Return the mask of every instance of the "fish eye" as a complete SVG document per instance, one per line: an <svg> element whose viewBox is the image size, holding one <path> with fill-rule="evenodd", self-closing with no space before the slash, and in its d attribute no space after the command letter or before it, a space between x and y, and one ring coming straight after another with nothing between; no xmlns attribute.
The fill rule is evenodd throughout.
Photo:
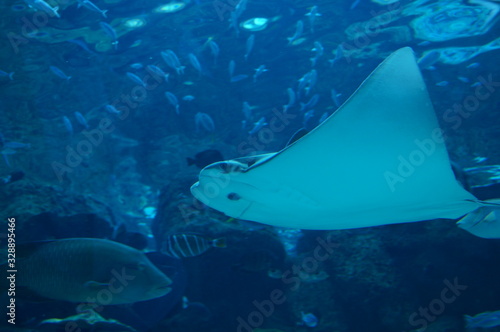
<svg viewBox="0 0 500 332"><path fill-rule="evenodd" d="M232 192L233 193L229 193L227 196L228 199L234 201L236 201L240 199L242 197L240 196L236 193Z"/></svg>

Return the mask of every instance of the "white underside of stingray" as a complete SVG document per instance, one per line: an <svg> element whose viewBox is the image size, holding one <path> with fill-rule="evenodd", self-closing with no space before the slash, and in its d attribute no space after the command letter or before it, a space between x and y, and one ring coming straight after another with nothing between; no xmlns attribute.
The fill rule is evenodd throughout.
<svg viewBox="0 0 500 332"><path fill-rule="evenodd" d="M192 194L203 203L232 217L277 226L307 229L333 230L429 220L438 218L457 219L480 207L482 203L458 184L452 171L444 141L440 136L439 125L420 72L411 49L403 48L393 53L369 76L352 96L329 118L308 134L279 152L211 164L201 171L198 182L191 187Z"/></svg>

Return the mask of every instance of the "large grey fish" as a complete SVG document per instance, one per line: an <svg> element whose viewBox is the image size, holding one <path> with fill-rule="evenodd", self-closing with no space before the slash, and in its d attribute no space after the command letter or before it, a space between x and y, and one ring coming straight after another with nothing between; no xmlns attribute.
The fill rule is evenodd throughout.
<svg viewBox="0 0 500 332"><path fill-rule="evenodd" d="M170 292L171 279L161 272L146 256L143 252L122 244L110 240L90 238L70 238L66 239L17 246L17 287L25 290L29 293L45 298L73 302L96 303L100 305L112 305L138 302L152 299L163 296Z"/></svg>

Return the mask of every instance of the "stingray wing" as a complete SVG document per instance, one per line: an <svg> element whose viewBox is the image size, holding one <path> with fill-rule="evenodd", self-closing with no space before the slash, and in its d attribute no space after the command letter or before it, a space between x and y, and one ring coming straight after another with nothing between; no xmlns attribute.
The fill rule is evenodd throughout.
<svg viewBox="0 0 500 332"><path fill-rule="evenodd" d="M258 199L237 218L252 220L273 225L314 229L334 229L351 228L443 218L458 218L478 207L474 197L458 184L452 171L437 119L411 48L403 48L390 55L364 82L342 107L314 130L264 163L260 163L246 172L247 181L263 188L263 196L268 200Z"/></svg>
<svg viewBox="0 0 500 332"><path fill-rule="evenodd" d="M193 195L204 203L232 217L278 226L308 229L345 229L443 218L456 219L474 210L481 204L458 184L453 174L440 128L419 69L411 49L403 48L393 53L370 75L344 105L314 130L278 153L270 154L254 163L230 161L210 165L200 172L200 179L191 189Z"/></svg>

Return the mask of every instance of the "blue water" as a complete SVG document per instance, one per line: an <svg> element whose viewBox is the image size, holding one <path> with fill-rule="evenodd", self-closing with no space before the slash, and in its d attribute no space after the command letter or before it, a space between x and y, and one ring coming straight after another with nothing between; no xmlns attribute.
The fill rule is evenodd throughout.
<svg viewBox="0 0 500 332"><path fill-rule="evenodd" d="M206 150L217 150L225 160L281 150L299 129L311 130L335 111L391 52L409 45L419 60L431 51L422 73L444 134L451 161L457 165L466 188L483 199L500 197L500 113L500 93L498 2L432 1L303 1L172 1L96 0L92 3L107 16L68 0L46 0L48 8L35 10L33 1L5 1L0 6L2 41L0 45L0 117L1 149L0 171L1 245L6 247L7 218L15 217L17 243L79 237L106 238L149 252L152 261L174 280L172 293L163 298L121 306L101 306L100 314L139 331L329 331L466 331L463 316L500 309L499 267L500 241L476 237L444 220L340 231L291 231L232 219L195 201L188 188L196 181L201 165L188 165L187 160ZM64 323L39 325L45 319L75 316L77 303L30 301L29 296L18 300L16 325L2 320L2 331L33 330L64 331ZM159 253L166 233L193 233L208 239L226 237L228 248L213 248L197 256L176 260ZM84 331L108 331L112 327L87 327L80 320L77 325ZM166 60L165 51L172 51L180 63L170 66ZM307 312L316 316L317 323L302 320ZM217 160L199 157L202 167ZM287 107L290 89L297 100ZM255 17L262 27L247 27ZM323 261L314 256L320 251L328 257ZM273 128L277 116L284 124ZM183 308L183 295L191 304ZM488 94L478 98L478 89Z"/></svg>

